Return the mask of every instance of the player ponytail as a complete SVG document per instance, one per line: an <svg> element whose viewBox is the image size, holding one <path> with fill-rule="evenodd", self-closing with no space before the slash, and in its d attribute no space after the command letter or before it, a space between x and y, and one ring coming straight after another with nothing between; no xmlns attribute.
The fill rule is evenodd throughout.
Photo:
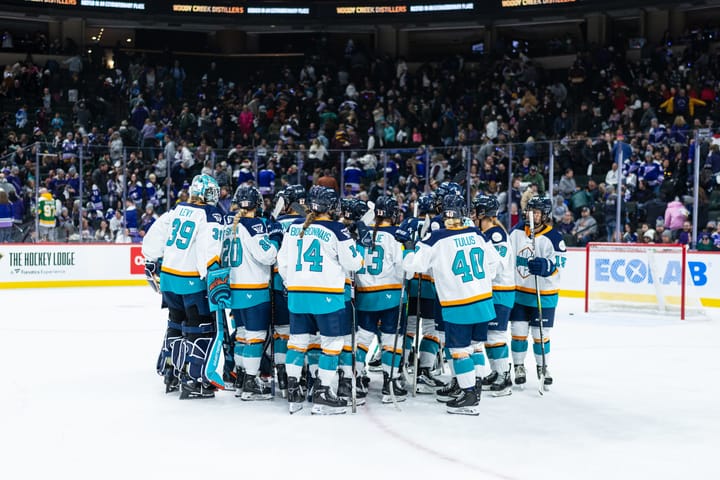
<svg viewBox="0 0 720 480"><path fill-rule="evenodd" d="M307 229L309 225L315 221L316 217L316 213L312 211L308 213L303 224L299 237L303 239L305 231Z"/></svg>
<svg viewBox="0 0 720 480"><path fill-rule="evenodd" d="M372 242L370 248L370 252L373 252L375 247L376 242L376 238L380 221L384 217L380 217L378 218L377 218L373 228L372 238Z"/></svg>
<svg viewBox="0 0 720 480"><path fill-rule="evenodd" d="M507 236L508 233L506 227L504 226L502 222L499 221L497 217L491 217L491 219L492 225L500 228L504 231Z"/></svg>
<svg viewBox="0 0 720 480"><path fill-rule="evenodd" d="M233 235L236 233L239 220L247 215L249 211L248 209L240 208L235 215L233 219L233 224L232 229Z"/></svg>

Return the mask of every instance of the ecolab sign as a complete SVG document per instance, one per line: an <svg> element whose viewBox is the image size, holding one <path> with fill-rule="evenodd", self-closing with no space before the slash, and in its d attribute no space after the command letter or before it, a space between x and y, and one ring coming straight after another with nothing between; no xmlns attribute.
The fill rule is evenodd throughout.
<svg viewBox="0 0 720 480"><path fill-rule="evenodd" d="M594 280L598 282L612 282L636 284L653 284L655 280L655 269L659 269L658 282L664 285L680 285L682 272L681 267L681 261L671 260L663 262L656 262L660 265L649 265L646 261L636 258L632 259L618 258L620 259L596 258L594 262ZM687 273L695 286L704 286L707 282L707 265L703 262L689 261Z"/></svg>

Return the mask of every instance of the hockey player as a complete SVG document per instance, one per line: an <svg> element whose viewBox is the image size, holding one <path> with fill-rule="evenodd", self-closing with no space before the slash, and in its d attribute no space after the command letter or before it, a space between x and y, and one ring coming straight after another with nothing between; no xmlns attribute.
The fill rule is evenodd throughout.
<svg viewBox="0 0 720 480"><path fill-rule="evenodd" d="M352 382L356 381L356 399L357 405L364 405L367 394L367 388L369 384L369 378L365 375L363 370L356 370L357 378L353 378L353 353L352 328L357 332L356 312L353 302L355 272L346 272L345 295L345 322L343 350L339 358L339 369L340 377L338 383L338 397L350 400L352 393ZM357 224L369 209L368 205L359 199L351 198L343 198L340 202L340 221L348 227L355 240L357 240L356 229Z"/></svg>
<svg viewBox="0 0 720 480"><path fill-rule="evenodd" d="M401 303L406 302L405 298L401 299L402 286L404 279L402 268L402 246L394 237L396 229L395 224L399 215L399 206L396 200L388 196L379 196L375 204L375 222L369 244L362 244L362 237L360 248L363 254L365 266L356 273L356 301L358 326L357 341L358 349L356 362L358 370L364 368L367 353L371 342L379 327L383 352L382 356L383 378L382 399L383 403L392 403L390 384L392 380L396 401L404 401L408 393L400 383L400 364L402 356L401 343L395 341L395 335L398 330L398 307L404 312ZM390 378L391 369L395 378ZM395 344L398 349L393 351Z"/></svg>
<svg viewBox="0 0 720 480"><path fill-rule="evenodd" d="M227 257L227 263L230 267L231 309L238 333L236 337L236 364L244 370L242 389L235 393L243 400L263 400L270 399L272 395L270 389L258 376L271 315L269 286L271 267L275 261L282 238L282 230L269 236L267 228L261 219L256 217L257 209L262 206L262 194L254 187L240 185L233 196L232 205L236 212L233 221L232 230L225 244L227 249L224 253Z"/></svg>
<svg viewBox="0 0 720 480"><path fill-rule="evenodd" d="M278 273L277 263L273 270L272 283L274 330L274 361L276 366L278 381L278 387L283 398L287 397L287 380L286 365L287 344L290 332L289 321L289 314L287 304L287 293L284 288L282 279ZM286 232L290 225L302 217L290 207L294 204L304 207L306 200L306 190L300 185L288 185L276 195L276 202L282 197L285 206L276 220L282 226L283 232Z"/></svg>
<svg viewBox="0 0 720 480"><path fill-rule="evenodd" d="M482 234L477 228L463 226L463 218L466 214L465 198L449 193L443 200L443 214L445 229L435 230L428 239L420 240L416 250L411 237L407 239L399 237L410 251L403 262L403 267L410 272L420 272L432 270L445 324L447 346L451 354L454 370L461 393L447 402L447 412L455 414L479 415L480 390L476 387L474 362L471 357L474 351L471 341L487 339L488 324L495 316L492 300L492 281L499 263L499 257L492 245L486 242Z"/></svg>
<svg viewBox="0 0 720 480"><path fill-rule="evenodd" d="M410 351L416 334L423 335L419 347L419 352L417 382L417 393L432 394L446 385L439 379L433 376L432 370L441 346L441 339L435 323L435 309L434 304L437 298L433 279L429 272L422 272L414 275L408 286L409 297L408 310L408 323L406 339L406 350ZM422 230L425 219L436 212L436 199L435 194L424 194L418 200L418 218L416 223L409 219L405 222L414 224L418 230ZM418 314L422 319L422 331L418 333ZM420 297L419 303L420 309L418 313L418 293Z"/></svg>
<svg viewBox="0 0 720 480"><path fill-rule="evenodd" d="M223 215L216 207L219 195L219 188L215 180L206 174L194 177L189 189L190 203L180 203L172 210L156 221L144 237L142 252L146 259L146 273L153 275L159 271L163 305L169 309L168 325L157 367L158 373L164 376L167 391L177 390L178 378L180 383L181 399L211 397L220 385L212 384L208 378L209 370L216 362L208 357L214 343L223 340L217 338L215 321L210 312L206 279L208 271L219 268L223 230ZM162 266L158 263L162 258Z"/></svg>
<svg viewBox="0 0 720 480"><path fill-rule="evenodd" d="M345 310L344 288L346 273L357 271L362 265L362 259L347 228L330 218L338 203L338 194L332 189L320 186L313 186L308 193L310 212L304 221L297 221L290 226L285 236L278 258L279 272L285 283L288 293L288 307L290 314L290 338L288 344L287 364L289 409L291 413L303 408L299 380L311 333L320 332L322 351L319 362L318 376L315 380L312 413L323 414L337 414L346 412L347 401L337 398L331 386L338 367L338 358L343 346L343 329Z"/></svg>
<svg viewBox="0 0 720 480"><path fill-rule="evenodd" d="M493 396L503 396L510 395L512 384L510 376L509 351L507 344L507 331L510 312L514 304L515 296L515 260L510 248L508 234L503 225L497 219L499 204L496 197L482 194L478 194L473 201L473 213L477 225L483 233L487 241L494 246L500 258L500 264L493 281L493 302L495 310L496 318L488 323L488 340L485 347L491 370L490 374L482 380L482 390L489 390ZM476 378L483 376L476 371Z"/></svg>
<svg viewBox="0 0 720 480"><path fill-rule="evenodd" d="M522 387L526 382L526 371L524 365L524 360L528 347L527 337L530 329L533 337L533 346L539 379L542 362L543 348L546 360L550 350L549 334L554 324L554 317L558 299L560 273L566 263L566 248L561 234L548 223L552 205L549 198L536 196L529 200L525 213L527 222L519 225L510 233L510 245L516 261L515 277L516 289L515 303L510 315L512 342L511 346L514 368L515 384ZM536 288L536 278L540 296L543 316L542 320L543 338L540 337L538 304ZM547 390L554 380L546 369L543 388ZM527 219L528 215L533 215L535 231L531 232ZM533 234L535 246L533 250Z"/></svg>

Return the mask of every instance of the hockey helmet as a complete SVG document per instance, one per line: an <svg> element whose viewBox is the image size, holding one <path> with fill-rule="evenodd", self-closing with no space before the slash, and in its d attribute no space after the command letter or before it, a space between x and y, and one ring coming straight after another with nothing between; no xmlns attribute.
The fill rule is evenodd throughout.
<svg viewBox="0 0 720 480"><path fill-rule="evenodd" d="M442 206L443 213L443 217L447 219L462 219L467 214L466 201L461 195L451 194L444 195Z"/></svg>
<svg viewBox="0 0 720 480"><path fill-rule="evenodd" d="M548 197L534 196L528 202L526 206L526 212L537 210L541 210L543 222L547 221L552 210L552 202Z"/></svg>
<svg viewBox="0 0 720 480"><path fill-rule="evenodd" d="M362 217L369 209L366 203L358 199L350 198L342 198L340 204L341 214L343 218L354 222L359 221Z"/></svg>
<svg viewBox="0 0 720 480"><path fill-rule="evenodd" d="M472 204L476 215L480 218L485 216L490 217L496 217L499 209L499 202L495 196L486 195L481 193L474 198Z"/></svg>
<svg viewBox="0 0 720 480"><path fill-rule="evenodd" d="M396 220L399 214L400 209L397 201L393 198L389 196L381 196L376 199L375 206L375 213L376 217L387 218L391 219L394 221Z"/></svg>
<svg viewBox="0 0 720 480"><path fill-rule="evenodd" d="M428 194L424 194L419 197L417 201L418 205L418 215L425 215L433 212L434 207L436 203L436 196L433 192Z"/></svg>
<svg viewBox="0 0 720 480"><path fill-rule="evenodd" d="M338 203L338 195L336 191L331 188L318 185L314 185L309 191L307 196L311 211L315 213L325 213L335 210Z"/></svg>
<svg viewBox="0 0 720 480"><path fill-rule="evenodd" d="M191 197L196 197L200 199L205 203L211 205L216 205L219 198L220 189L216 180L212 176L205 174L194 176L188 192Z"/></svg>
<svg viewBox="0 0 720 480"><path fill-rule="evenodd" d="M261 207L263 202L261 194L257 188L251 186L241 185L236 190L232 199L232 203L238 206L240 209L253 210Z"/></svg>
<svg viewBox="0 0 720 480"><path fill-rule="evenodd" d="M288 206L291 204L296 202L302 205L306 204L307 192L302 185L297 184L295 185L288 185L280 191L277 195L279 197L283 197L286 205Z"/></svg>

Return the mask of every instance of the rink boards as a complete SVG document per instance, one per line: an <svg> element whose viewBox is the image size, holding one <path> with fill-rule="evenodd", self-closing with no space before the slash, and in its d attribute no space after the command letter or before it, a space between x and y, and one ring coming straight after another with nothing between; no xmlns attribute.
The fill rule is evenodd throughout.
<svg viewBox="0 0 720 480"><path fill-rule="evenodd" d="M133 286L145 284L144 261L140 246L136 244L66 244L10 244L0 245L0 289L19 288L38 288L100 286ZM720 307L720 293L711 279L720 278L720 253L690 252L687 260L693 264L695 273L701 272L700 276L694 274L694 293L699 296L704 306ZM570 248L567 254L568 258L567 265L561 276L561 296L582 298L584 294L586 263L586 249ZM608 287L621 288L632 288L627 278L610 275L600 279L613 283Z"/></svg>

